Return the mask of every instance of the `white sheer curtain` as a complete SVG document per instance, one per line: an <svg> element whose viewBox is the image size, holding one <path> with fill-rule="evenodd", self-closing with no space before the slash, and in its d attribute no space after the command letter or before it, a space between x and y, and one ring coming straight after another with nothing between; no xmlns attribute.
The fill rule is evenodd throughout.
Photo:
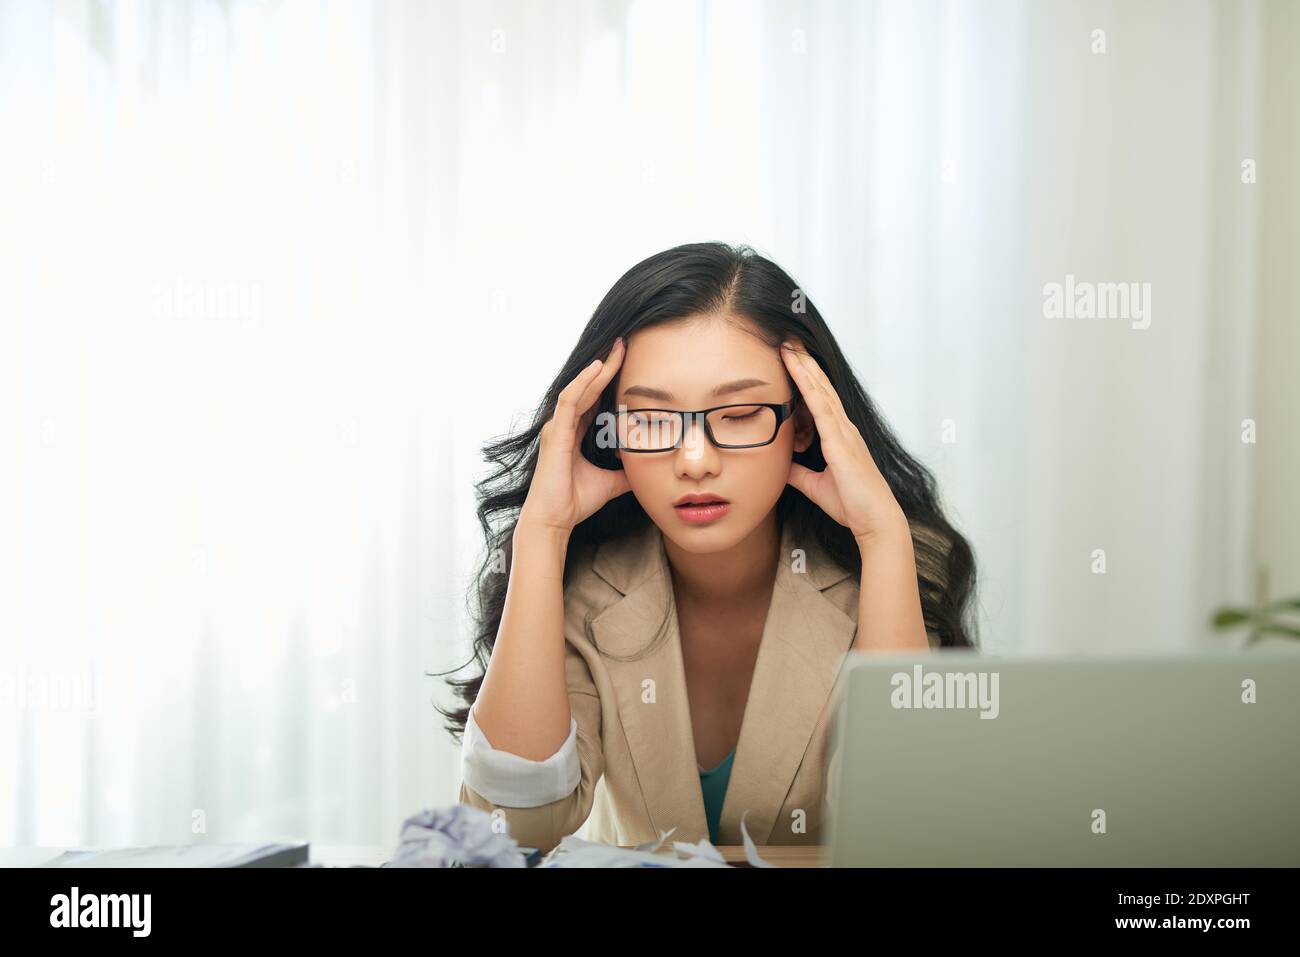
<svg viewBox="0 0 1300 957"><path fill-rule="evenodd" d="M1251 3L440 3L88 2L0 6L0 278L6 291L1 356L6 434L3 667L20 699L0 714L0 842L34 844L175 842L305 836L319 843L393 843L405 814L456 798L457 752L430 703L451 700L437 678L467 653L466 587L480 543L472 507L481 445L532 408L600 296L637 259L673 244L710 238L749 243L780 261L811 293L903 441L935 468L950 511L975 545L981 578L980 628L991 652L1195 647L1213 603L1246 595L1252 471L1234 430L1252 382L1252 243L1254 206L1233 172L1257 134L1256 9ZM1041 287L1070 273L1096 281L1151 281L1152 326L1044 319ZM1093 29L1107 30L1107 53L1090 52ZM1107 550L1107 574L1091 572L1095 548Z"/></svg>

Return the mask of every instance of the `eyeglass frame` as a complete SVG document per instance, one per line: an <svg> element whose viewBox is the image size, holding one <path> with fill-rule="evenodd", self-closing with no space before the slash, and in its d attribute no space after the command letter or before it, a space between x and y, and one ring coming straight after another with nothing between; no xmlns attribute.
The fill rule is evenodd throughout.
<svg viewBox="0 0 1300 957"><path fill-rule="evenodd" d="M711 444L716 448L726 450L764 447L775 442L782 426L787 419L791 418L800 400L800 396L797 392L790 400L784 403L756 402L727 404L694 411L642 407L618 410L612 413L616 417L622 414L634 412L664 412L676 414L682 422L679 438L674 445L661 449L633 449L616 446L618 451L645 454L658 454L680 448L686 434L685 415L701 416L706 436ZM740 407L762 407L774 410L777 421L771 438L765 442L741 445L726 445L718 443L714 438L707 414L723 409Z"/></svg>

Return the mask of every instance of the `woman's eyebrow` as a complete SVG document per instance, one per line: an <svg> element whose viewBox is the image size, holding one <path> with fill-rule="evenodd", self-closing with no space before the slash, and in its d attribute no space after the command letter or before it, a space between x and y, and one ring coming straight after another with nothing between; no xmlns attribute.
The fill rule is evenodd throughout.
<svg viewBox="0 0 1300 957"><path fill-rule="evenodd" d="M718 397L756 387L765 386L770 384L764 380L753 378L746 378L737 380L717 386L712 392L712 396ZM634 385L624 390L624 397L639 396L662 401L675 401L675 396L668 392L648 386Z"/></svg>

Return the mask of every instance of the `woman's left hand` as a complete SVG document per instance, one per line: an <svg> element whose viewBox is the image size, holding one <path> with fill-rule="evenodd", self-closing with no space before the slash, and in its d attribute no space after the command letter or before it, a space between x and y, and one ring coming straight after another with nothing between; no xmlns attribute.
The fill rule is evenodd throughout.
<svg viewBox="0 0 1300 957"><path fill-rule="evenodd" d="M861 547L881 533L908 533L907 519L875 462L860 432L849 418L835 389L817 362L797 344L787 341L779 350L814 420L827 467L820 473L792 461L787 481L842 525L848 527Z"/></svg>

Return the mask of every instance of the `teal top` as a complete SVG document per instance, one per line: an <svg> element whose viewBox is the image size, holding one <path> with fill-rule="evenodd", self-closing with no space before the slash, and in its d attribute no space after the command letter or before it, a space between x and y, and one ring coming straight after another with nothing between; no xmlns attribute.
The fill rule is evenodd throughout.
<svg viewBox="0 0 1300 957"><path fill-rule="evenodd" d="M734 747L720 764L711 770L700 772L700 779L706 813L710 842L716 845L718 841L718 831L721 812L736 750Z"/></svg>

